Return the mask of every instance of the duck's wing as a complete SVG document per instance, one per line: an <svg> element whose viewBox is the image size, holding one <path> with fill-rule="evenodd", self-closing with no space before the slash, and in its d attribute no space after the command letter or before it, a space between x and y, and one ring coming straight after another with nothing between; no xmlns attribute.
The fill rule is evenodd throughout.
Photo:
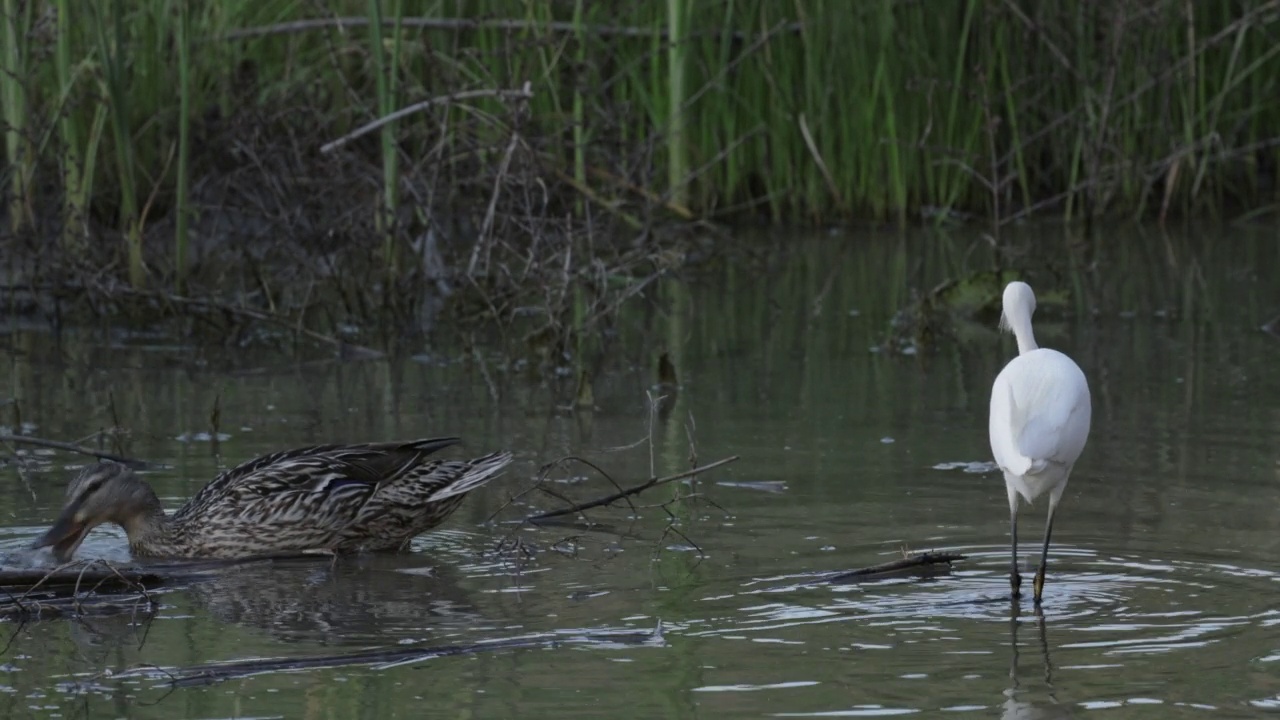
<svg viewBox="0 0 1280 720"><path fill-rule="evenodd" d="M175 513L175 519L198 517L215 511L230 515L248 514L258 516L274 513L286 517L295 517L325 507L348 507L352 513L366 501L381 483L392 482L423 463L428 455L461 441L455 436L402 442L349 445L318 445L272 453L243 463L222 473L204 487Z"/></svg>

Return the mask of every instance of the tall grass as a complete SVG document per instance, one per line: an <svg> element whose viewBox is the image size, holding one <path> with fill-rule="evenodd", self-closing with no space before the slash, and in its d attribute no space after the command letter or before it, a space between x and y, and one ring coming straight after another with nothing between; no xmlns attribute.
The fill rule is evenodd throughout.
<svg viewBox="0 0 1280 720"><path fill-rule="evenodd" d="M60 114L58 125L63 151L62 173L64 200L63 207L65 223L62 239L64 249L73 253L82 235L84 215L84 193L83 160L79 129L65 109ZM72 52L70 0L58 0L55 6L58 21L55 57L59 95L64 100L70 96L78 74L72 63Z"/></svg>
<svg viewBox="0 0 1280 720"><path fill-rule="evenodd" d="M33 10L31 4L10 0L3 0L0 5L0 103L0 130L4 137L4 157L8 165L8 212L11 231L17 232L30 221L29 192L34 161L27 132L28 114L25 81L28 71L28 36L32 24Z"/></svg>
<svg viewBox="0 0 1280 720"><path fill-rule="evenodd" d="M119 223L127 251L127 270L130 283L135 288L142 286L146 277L142 248L142 220L139 210L136 159L133 136L134 128L130 108L133 97L129 84L131 44L126 41L126 18L123 0L111 0L106 11L107 2L92 7L98 55L103 75L114 145L117 175L114 179L119 192Z"/></svg>
<svg viewBox="0 0 1280 720"><path fill-rule="evenodd" d="M10 231L29 219L33 188L49 189L67 219L65 238L84 237L75 217L117 229L131 281L142 284L148 264L170 261L146 256L142 242L149 223L172 217L175 276L181 281L191 224L200 221L188 195L212 174L241 124L249 134L290 130L277 141L294 163L314 162L314 148L362 124L424 98L443 98L428 109L379 128L376 143L351 142L338 165L299 168L331 183L351 183L345 197L372 217L388 270L394 270L405 193L414 192L414 211L455 201L475 167L506 165L515 146L530 151L520 191L537 186L551 213L567 198L584 218L586 205L635 225L654 217L766 215L777 221L827 222L844 218L936 223L975 216L998 226L1028 216L1212 214L1275 204L1280 151L1280 17L1274 0L1236 2L963 0L943 4L897 0L698 0L530 3L523 0L339 0L320 15L312 5L284 0L195 5L164 0L0 0L3 13L0 84ZM457 93L518 88L531 82L526 119L516 126L511 103L494 97L449 101ZM342 176L357 158L380 166L376 194L365 195L366 178ZM258 120L305 112L308 126ZM48 33L36 18L57 19ZM304 29L286 23L316 20Z"/></svg>
<svg viewBox="0 0 1280 720"><path fill-rule="evenodd" d="M673 203L682 206L688 202L686 189L688 166L688 149L686 144L685 117L687 98L686 82L687 48L687 24L689 0L667 0L667 14L666 21L667 43L668 85L666 89L668 110L666 133L668 153L668 192Z"/></svg>
<svg viewBox="0 0 1280 720"><path fill-rule="evenodd" d="M383 30L384 17L381 0L368 0L369 6L370 54L373 60L376 94L376 105L378 116L386 117L398 109L398 83L401 46L400 23L403 17L402 0L392 0L392 32L389 48L386 43ZM396 275L395 227L399 205L399 151L396 135L397 123L389 122L381 127L379 136L381 161L383 172L381 192L382 202L376 216L376 225L384 237L383 256L388 275L392 279Z"/></svg>
<svg viewBox="0 0 1280 720"><path fill-rule="evenodd" d="M179 129L177 181L175 208L175 283L179 293L184 293L188 256L188 239L190 212L190 151L192 124L191 100L193 89L191 85L191 4L183 0L177 0L178 10L177 42L180 108L178 117Z"/></svg>

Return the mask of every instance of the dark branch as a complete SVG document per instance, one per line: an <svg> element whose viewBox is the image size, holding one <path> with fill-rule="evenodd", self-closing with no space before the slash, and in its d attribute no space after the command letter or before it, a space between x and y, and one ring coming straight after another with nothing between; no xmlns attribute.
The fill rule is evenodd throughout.
<svg viewBox="0 0 1280 720"><path fill-rule="evenodd" d="M706 465L664 477L651 479L645 482L619 491L607 496L568 507L539 514L525 519L529 522L537 522L580 512L594 508L608 505L619 500L631 497L651 488L697 475L716 468L736 461L739 456L731 456Z"/></svg>
<svg viewBox="0 0 1280 720"><path fill-rule="evenodd" d="M134 459L101 451L75 444L29 436L11 435L0 435L0 442L7 442L17 444L24 444L77 453L124 464L136 469L142 469L150 466L144 461Z"/></svg>

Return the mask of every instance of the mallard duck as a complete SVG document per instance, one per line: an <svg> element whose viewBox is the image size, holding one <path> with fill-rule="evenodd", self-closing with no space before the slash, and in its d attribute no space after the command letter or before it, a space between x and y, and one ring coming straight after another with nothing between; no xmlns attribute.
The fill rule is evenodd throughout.
<svg viewBox="0 0 1280 720"><path fill-rule="evenodd" d="M91 529L105 522L123 526L134 556L232 558L303 553L344 553L401 549L416 536L438 525L459 505L465 495L495 477L513 459L509 452L497 452L470 460L427 460L433 452L460 442L452 437L402 442L312 446L274 453L251 460L218 475L172 515L167 515L151 486L125 465L105 460L85 468L69 483L65 506L55 523L32 547L51 546L60 563L68 560Z"/></svg>

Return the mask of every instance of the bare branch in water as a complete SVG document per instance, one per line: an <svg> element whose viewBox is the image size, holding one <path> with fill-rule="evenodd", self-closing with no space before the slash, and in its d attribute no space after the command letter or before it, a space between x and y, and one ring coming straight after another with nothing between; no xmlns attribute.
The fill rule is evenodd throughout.
<svg viewBox="0 0 1280 720"><path fill-rule="evenodd" d="M818 578L813 582L826 584L842 582L877 580L900 575L948 573L953 562L966 559L964 555L956 553L944 553L924 552L883 563L853 570L836 572Z"/></svg>
<svg viewBox="0 0 1280 720"><path fill-rule="evenodd" d="M336 337L311 330L302 326L296 321L264 311L220 302L209 298L193 298L170 293L156 292L121 287L115 288L115 292L186 307L196 311L214 311L276 325L293 331L312 340L335 347L341 354L367 358L385 358L385 353L371 348L351 343Z"/></svg>
<svg viewBox="0 0 1280 720"><path fill-rule="evenodd" d="M71 452L116 462L127 465L135 469L143 469L151 466L147 462L110 453L71 443L29 436L2 434L0 438L0 442L6 442L16 444L23 444Z"/></svg>
<svg viewBox="0 0 1280 720"><path fill-rule="evenodd" d="M539 522L558 517L582 512L589 509L610 505L616 501L629 498L651 488L698 475L736 461L740 457L735 455L689 470L659 478L655 478L619 491L607 496L584 502L575 504L569 507L543 513L526 518L527 522Z"/></svg>

